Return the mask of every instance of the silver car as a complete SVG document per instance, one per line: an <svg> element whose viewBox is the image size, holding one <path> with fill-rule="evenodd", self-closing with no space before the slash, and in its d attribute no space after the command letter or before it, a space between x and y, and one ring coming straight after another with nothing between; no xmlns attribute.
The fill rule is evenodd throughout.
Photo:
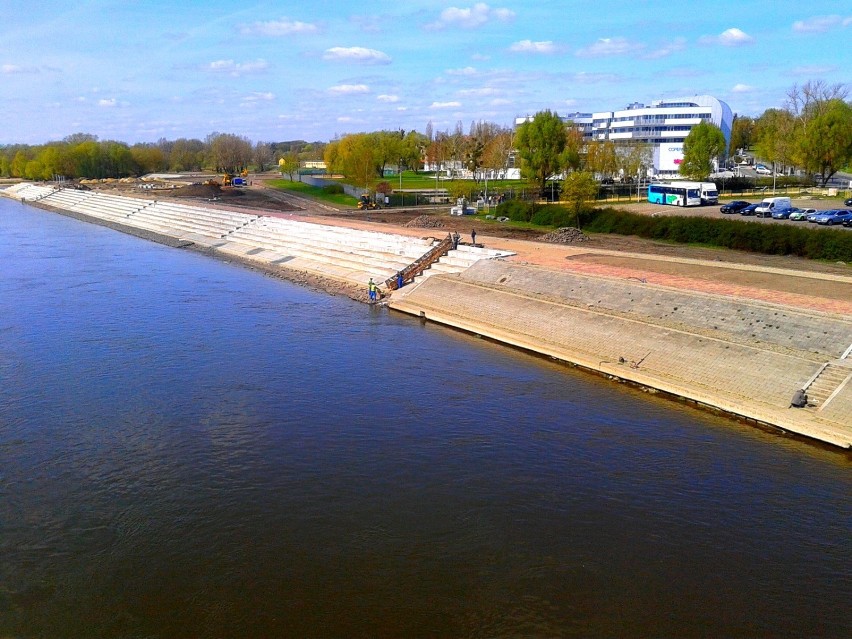
<svg viewBox="0 0 852 639"><path fill-rule="evenodd" d="M805 221L808 215L811 215L817 213L816 209L810 208L803 209L799 209L792 211L788 219L794 221Z"/></svg>

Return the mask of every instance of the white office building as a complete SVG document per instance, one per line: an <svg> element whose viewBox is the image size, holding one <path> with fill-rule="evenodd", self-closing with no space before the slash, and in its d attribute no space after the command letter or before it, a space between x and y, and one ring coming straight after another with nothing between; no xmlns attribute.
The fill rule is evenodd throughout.
<svg viewBox="0 0 852 639"><path fill-rule="evenodd" d="M694 126L704 121L709 122L720 128L726 138L726 144L730 142L733 113L727 104L711 96L704 95L655 101L649 106L634 102L621 111L586 113L576 113L560 117L574 124L588 141L612 141L617 144L635 142L649 144L653 150L653 171L656 176L673 177L678 175L678 168L683 159L683 141ZM528 117L516 118L516 126L532 118Z"/></svg>

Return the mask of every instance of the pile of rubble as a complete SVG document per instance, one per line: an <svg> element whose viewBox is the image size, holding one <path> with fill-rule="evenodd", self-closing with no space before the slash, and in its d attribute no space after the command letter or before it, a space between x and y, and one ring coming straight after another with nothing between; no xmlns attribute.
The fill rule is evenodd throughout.
<svg viewBox="0 0 852 639"><path fill-rule="evenodd" d="M553 243L571 243L589 240L590 238L575 227L561 227L541 237L541 241Z"/></svg>
<svg viewBox="0 0 852 639"><path fill-rule="evenodd" d="M432 216L422 215L404 224L405 227L418 228L443 228L445 225L440 219Z"/></svg>

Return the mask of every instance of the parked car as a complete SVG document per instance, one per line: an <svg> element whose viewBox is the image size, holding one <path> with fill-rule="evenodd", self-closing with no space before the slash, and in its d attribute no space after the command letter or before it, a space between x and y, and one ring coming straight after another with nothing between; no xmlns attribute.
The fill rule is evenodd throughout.
<svg viewBox="0 0 852 639"><path fill-rule="evenodd" d="M852 211L843 209L832 209L834 210L829 210L815 216L813 221L818 224L830 226L836 224L842 224L852 219Z"/></svg>
<svg viewBox="0 0 852 639"><path fill-rule="evenodd" d="M720 212L724 214L731 214L740 212L744 208L750 205L752 203L745 201L737 200L725 204L720 207Z"/></svg>
<svg viewBox="0 0 852 639"><path fill-rule="evenodd" d="M755 172L760 175L771 175L772 171L764 166L760 165L759 165L755 168Z"/></svg>
<svg viewBox="0 0 852 639"><path fill-rule="evenodd" d="M823 214L828 211L826 210L814 210L814 212L806 216L806 221L810 223L814 223L815 221L816 216Z"/></svg>
<svg viewBox="0 0 852 639"><path fill-rule="evenodd" d="M844 206L851 207L852 207L852 198L849 198L844 201Z"/></svg>
<svg viewBox="0 0 852 639"><path fill-rule="evenodd" d="M816 209L810 208L806 208L804 209L798 209L792 212L791 213L788 219L792 221L805 221L808 215L817 213Z"/></svg>
<svg viewBox="0 0 852 639"><path fill-rule="evenodd" d="M750 216L755 215L755 211L759 204L755 203L756 204L751 204L745 207L739 211L740 215L745 216Z"/></svg>
<svg viewBox="0 0 852 639"><path fill-rule="evenodd" d="M774 219L789 219L792 214L800 209L795 207L791 207L773 211L771 217Z"/></svg>

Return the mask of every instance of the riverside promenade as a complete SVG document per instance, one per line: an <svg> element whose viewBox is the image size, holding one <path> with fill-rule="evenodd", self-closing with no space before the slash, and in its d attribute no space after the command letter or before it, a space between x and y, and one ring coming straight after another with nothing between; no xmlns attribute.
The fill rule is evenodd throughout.
<svg viewBox="0 0 852 639"><path fill-rule="evenodd" d="M577 245L554 245L478 235L488 249L460 246L414 282L389 295L390 308L556 358L611 378L636 384L784 432L794 433L847 449L852 445L852 276L702 260L596 250ZM73 211L96 222L131 227L173 238L181 247L211 250L264 268L316 273L358 286L371 277L381 282L430 248L435 238L423 238L424 229L394 228L358 220L323 218L321 225L305 217L277 217L87 193L56 192L48 187L24 185L0 193L57 210ZM811 405L801 409L788 407L793 393L802 387L807 391Z"/></svg>

